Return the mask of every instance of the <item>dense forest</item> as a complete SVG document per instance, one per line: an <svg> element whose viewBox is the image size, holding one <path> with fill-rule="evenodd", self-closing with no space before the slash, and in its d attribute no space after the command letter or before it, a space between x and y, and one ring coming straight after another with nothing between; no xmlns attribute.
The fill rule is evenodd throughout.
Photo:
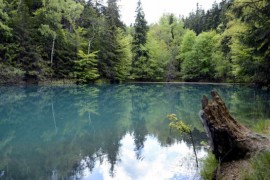
<svg viewBox="0 0 270 180"><path fill-rule="evenodd" d="M172 14L164 14L157 23L149 25L145 19L142 3L138 0L135 23L128 27L121 20L117 0L108 0L106 4L101 0L60 0L56 1L44 0L0 0L0 82L17 82L24 81L35 82L53 79L71 79L81 83L94 82L98 80L107 80L111 82L136 81L202 81L225 82L247 82L269 87L270 79L270 2L266 0L224 0L219 3L214 3L211 9L204 11L198 3L196 10L190 13L188 17L177 17Z"/></svg>

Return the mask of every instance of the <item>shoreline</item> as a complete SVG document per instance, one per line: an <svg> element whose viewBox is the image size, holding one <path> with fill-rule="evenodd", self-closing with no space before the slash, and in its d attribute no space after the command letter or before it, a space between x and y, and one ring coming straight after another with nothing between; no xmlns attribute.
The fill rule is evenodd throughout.
<svg viewBox="0 0 270 180"><path fill-rule="evenodd" d="M242 84L251 85L255 85L255 83L249 82L235 82L229 81L231 82L221 81L209 81L205 80L199 81L184 81L181 79L176 79L172 81L147 81L141 80L143 81L137 80L129 79L125 81L116 82L112 82L108 79L98 79L92 82L86 83L78 83L77 79L71 78L52 78L36 80L19 78L15 79L5 79L5 80L0 78L0 85L5 84L54 84L103 84L132 84L130 83L139 84L139 83L146 84L211 84L215 85L234 84L240 85Z"/></svg>
<svg viewBox="0 0 270 180"><path fill-rule="evenodd" d="M227 82L229 83L223 82L219 82L221 83L215 82L188 82L178 81L169 82L163 81L159 82L155 81L152 82L148 81L127 81L119 83L111 83L106 81L102 82L99 81L91 83L79 84L76 83L76 80L72 79L57 79L53 80L47 80L34 82L22 81L18 81L16 82L12 81L0 82L0 86L7 86L20 85L24 86L33 85L90 85L109 84L181 84L186 85L184 84L191 85L244 85L257 87L256 86L254 83L235 83Z"/></svg>
<svg viewBox="0 0 270 180"><path fill-rule="evenodd" d="M162 82L144 82L136 81L134 82L126 82L124 83L131 84L191 84L206 85L255 85L252 83L233 83L227 82L229 83L223 82L219 83L215 82L180 82L182 81L176 82L164 82L166 81Z"/></svg>

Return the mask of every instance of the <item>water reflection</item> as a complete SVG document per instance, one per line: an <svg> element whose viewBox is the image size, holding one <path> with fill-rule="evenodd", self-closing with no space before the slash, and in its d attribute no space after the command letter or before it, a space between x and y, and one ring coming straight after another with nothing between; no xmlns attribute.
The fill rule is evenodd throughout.
<svg viewBox="0 0 270 180"><path fill-rule="evenodd" d="M119 153L121 159L119 159L115 166L115 175L111 177L110 170L110 163L108 163L108 157L105 155L102 160L98 160L99 154L95 155L95 158L91 158L87 157L80 161L79 169L76 173L76 178L85 179L156 179L199 179L200 177L197 169L192 147L191 147L184 141L176 142L169 146L165 147L161 146L156 138L148 135L145 139L144 146L141 153L141 159L138 159L137 156L136 151L134 153L134 148L136 149L136 145L134 142L134 135L126 134L120 142L121 145ZM206 151L202 148L198 150L198 158L201 159L206 155ZM93 164L93 160L96 164L96 166L90 166Z"/></svg>
<svg viewBox="0 0 270 180"><path fill-rule="evenodd" d="M53 87L41 86L35 86L21 87L17 86L5 87L0 87L0 174L2 179L53 179L90 178L94 179L127 177L134 179L157 175L162 178L178 178L183 179L197 177L194 166L195 161L192 156L191 143L189 137L172 135L168 127L167 114L174 113L192 127L196 147L202 157L204 152L199 143L206 138L201 123L198 117L198 113L200 109L200 99L204 95L215 89L221 94L230 110L236 118L247 125L251 125L262 119L270 118L270 96L268 92L258 90L253 88L227 85L222 86L210 85L170 84L131 84L129 85L101 85L79 86L57 86Z"/></svg>

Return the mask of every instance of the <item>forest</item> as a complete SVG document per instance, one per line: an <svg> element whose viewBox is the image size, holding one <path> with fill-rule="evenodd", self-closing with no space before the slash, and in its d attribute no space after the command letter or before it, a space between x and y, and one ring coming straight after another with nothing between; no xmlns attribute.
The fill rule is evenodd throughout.
<svg viewBox="0 0 270 180"><path fill-rule="evenodd" d="M214 3L211 9L203 10L198 3L196 10L192 12L186 17L178 17L173 14L163 14L158 23L152 24L147 23L143 9L143 5L139 0L137 5L135 22L127 27L121 20L119 8L117 0L109 0L105 3L101 0L60 0L56 1L44 0L0 0L0 83L31 82L36 83L42 81L57 79L70 79L80 83L87 83L99 81L117 82L134 81L167 81L218 82L252 83L270 88L270 2L266 0L223 0L219 3Z"/></svg>

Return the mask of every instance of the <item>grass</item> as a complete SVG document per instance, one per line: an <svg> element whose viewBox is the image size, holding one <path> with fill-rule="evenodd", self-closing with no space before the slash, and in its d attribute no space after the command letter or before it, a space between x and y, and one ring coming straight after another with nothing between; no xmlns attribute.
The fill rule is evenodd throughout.
<svg viewBox="0 0 270 180"><path fill-rule="evenodd" d="M208 179L212 179L214 176L214 174L218 165L218 162L215 157L214 154L210 153L209 152L207 158L203 160L203 167L200 173L203 179L208 180Z"/></svg>
<svg viewBox="0 0 270 180"><path fill-rule="evenodd" d="M270 134L270 120L262 120L264 121L260 121L253 126L252 125L252 130L258 133L266 134Z"/></svg>
<svg viewBox="0 0 270 180"><path fill-rule="evenodd" d="M250 180L268 180L270 177L270 152L262 152L253 157L250 161L251 167L248 171L246 170L244 171L241 179Z"/></svg>

